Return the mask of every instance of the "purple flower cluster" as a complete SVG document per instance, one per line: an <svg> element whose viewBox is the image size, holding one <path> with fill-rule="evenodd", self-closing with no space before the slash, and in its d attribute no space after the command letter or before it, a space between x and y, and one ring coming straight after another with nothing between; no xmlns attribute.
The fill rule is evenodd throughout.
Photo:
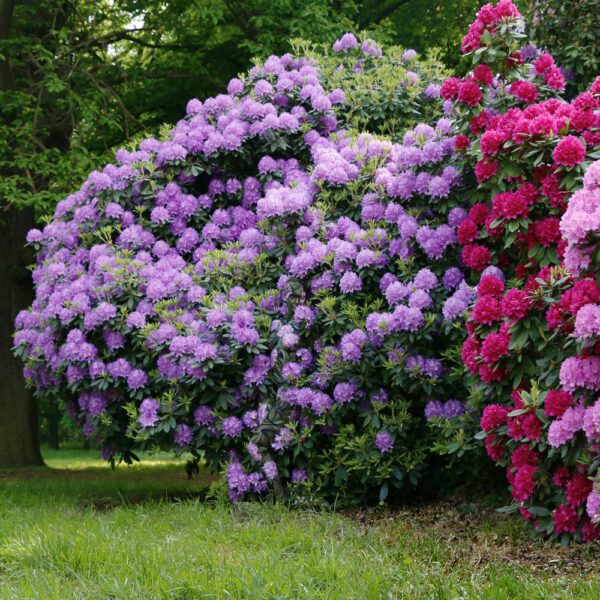
<svg viewBox="0 0 600 600"><path fill-rule="evenodd" d="M394 442L393 437L391 433L387 431L377 432L375 439L375 444L377 448L382 454L388 452L392 450L394 446Z"/></svg>
<svg viewBox="0 0 600 600"><path fill-rule="evenodd" d="M466 409L465 404L458 400L451 399L445 402L442 402L438 400L430 400L425 407L424 415L428 421L434 418L441 418L452 419L460 416L465 413Z"/></svg>

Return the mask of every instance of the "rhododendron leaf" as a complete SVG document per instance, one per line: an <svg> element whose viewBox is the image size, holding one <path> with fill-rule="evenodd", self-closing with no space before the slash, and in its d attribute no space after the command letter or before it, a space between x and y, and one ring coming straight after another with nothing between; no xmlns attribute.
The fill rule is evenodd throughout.
<svg viewBox="0 0 600 600"><path fill-rule="evenodd" d="M528 409L516 409L516 410L509 412L508 415L510 417L515 417L530 412L530 410Z"/></svg>
<svg viewBox="0 0 600 600"><path fill-rule="evenodd" d="M503 167L501 172L502 176L515 177L519 176L522 172L521 168L517 165L513 163L509 163Z"/></svg>
<svg viewBox="0 0 600 600"><path fill-rule="evenodd" d="M379 500L382 504L385 501L388 495L389 488L387 482L381 485L379 493Z"/></svg>
<svg viewBox="0 0 600 600"><path fill-rule="evenodd" d="M534 515L542 517L549 516L551 515L551 511L544 507L538 506L531 506L527 508L527 510Z"/></svg>
<svg viewBox="0 0 600 600"><path fill-rule="evenodd" d="M513 333L510 340L509 345L509 350L519 350L523 348L527 342L529 338L529 333L526 329L522 329L517 333Z"/></svg>
<svg viewBox="0 0 600 600"><path fill-rule="evenodd" d="M347 480L348 476L347 471L343 468L342 467L338 467L335 472L334 483L335 485L339 487L343 482Z"/></svg>
<svg viewBox="0 0 600 600"><path fill-rule="evenodd" d="M505 249L512 247L517 237L517 233L512 233L505 236L506 240L504 246ZM518 229L518 224L517 227Z"/></svg>
<svg viewBox="0 0 600 600"><path fill-rule="evenodd" d="M404 477L405 472L398 466L393 466L392 468L392 472L394 476L398 481L402 481Z"/></svg>

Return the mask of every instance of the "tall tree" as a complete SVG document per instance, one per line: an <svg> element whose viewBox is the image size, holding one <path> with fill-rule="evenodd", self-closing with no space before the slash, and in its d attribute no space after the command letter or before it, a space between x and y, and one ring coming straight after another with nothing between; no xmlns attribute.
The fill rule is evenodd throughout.
<svg viewBox="0 0 600 600"><path fill-rule="evenodd" d="M33 300L27 268L27 254L23 247L25 233L34 223L32 208L20 210L14 202L3 202L0 206L0 232L3 242L3 250L0 262L0 276L2 283L0 295L0 373L2 385L0 393L0 466L34 465L43 463L39 449L36 405L32 400L30 392L25 389L20 365L11 353L13 325L17 311L25 307ZM19 79L15 72L5 49L10 46L11 29L15 12L15 0L0 0L0 101L19 94ZM14 130L19 120L18 114L7 105L1 116L2 131L7 134ZM19 170L18 163L3 161L0 165L0 174L6 180L16 176ZM8 134L2 140L3 157L13 141ZM65 148L68 140L64 140L61 147Z"/></svg>
<svg viewBox="0 0 600 600"><path fill-rule="evenodd" d="M2 257L0 264L0 280L2 284L0 288L0 379L1 383L0 398L0 467L12 466L38 465L43 464L38 441L38 421L36 405L32 398L30 391L25 388L21 371L23 367L12 354L11 350L14 319L18 310L27 306L32 300L31 286L26 266L32 257L23 249L23 240L27 230L35 224L32 209L20 210L13 205L3 207L0 219L0 238L3 244Z"/></svg>

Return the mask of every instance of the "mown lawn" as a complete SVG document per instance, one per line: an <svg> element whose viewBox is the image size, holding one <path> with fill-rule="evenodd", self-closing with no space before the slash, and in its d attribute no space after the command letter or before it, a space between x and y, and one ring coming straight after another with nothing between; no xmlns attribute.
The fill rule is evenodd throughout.
<svg viewBox="0 0 600 600"><path fill-rule="evenodd" d="M209 479L205 474L190 483L179 465L162 456L146 458L140 466L109 471L93 452L67 451L45 453L50 469L0 472L0 599L182 599L203 598L244 599L304 598L309 599L449 598L596 599L600 597L600 545L562 548L532 540L518 521L483 508L467 514L451 503L392 510L374 509L335 514L308 510L294 510L275 504L243 503L233 505L205 494Z"/></svg>

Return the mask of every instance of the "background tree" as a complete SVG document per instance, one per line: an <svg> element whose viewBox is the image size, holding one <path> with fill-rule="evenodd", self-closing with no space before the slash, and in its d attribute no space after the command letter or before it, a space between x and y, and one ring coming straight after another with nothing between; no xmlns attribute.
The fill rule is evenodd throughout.
<svg viewBox="0 0 600 600"><path fill-rule="evenodd" d="M532 36L536 43L553 54L557 63L566 71L567 76L568 90L573 93L587 89L600 69L600 47L597 42L598 32L600 28L600 0L536 0L528 3L528 10L533 27Z"/></svg>
<svg viewBox="0 0 600 600"><path fill-rule="evenodd" d="M438 47L442 52L442 57L446 64L454 68L458 67L461 59L460 44L466 28L480 7L485 4L485 0L410 0L401 4L388 18L391 23L392 41L407 47L411 47L422 53L433 47Z"/></svg>

